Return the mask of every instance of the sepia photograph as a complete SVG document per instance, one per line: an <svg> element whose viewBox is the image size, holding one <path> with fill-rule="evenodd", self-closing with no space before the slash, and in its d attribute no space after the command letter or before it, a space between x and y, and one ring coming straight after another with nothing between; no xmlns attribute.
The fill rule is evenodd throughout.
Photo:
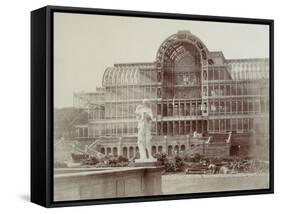
<svg viewBox="0 0 281 214"><path fill-rule="evenodd" d="M176 19L76 13L66 12L54 12L53 17L53 170L53 202L101 199L191 194L252 190L269 190L270 184L270 26L264 24Z"/></svg>

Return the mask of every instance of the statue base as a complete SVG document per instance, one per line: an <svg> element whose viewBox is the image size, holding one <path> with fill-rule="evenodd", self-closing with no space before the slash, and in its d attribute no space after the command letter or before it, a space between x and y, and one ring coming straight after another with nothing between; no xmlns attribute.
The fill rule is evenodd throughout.
<svg viewBox="0 0 281 214"><path fill-rule="evenodd" d="M158 162L157 163L157 159L153 158L149 159L135 159L135 162L131 164L133 165L131 166L142 167L154 166L158 166L162 165Z"/></svg>

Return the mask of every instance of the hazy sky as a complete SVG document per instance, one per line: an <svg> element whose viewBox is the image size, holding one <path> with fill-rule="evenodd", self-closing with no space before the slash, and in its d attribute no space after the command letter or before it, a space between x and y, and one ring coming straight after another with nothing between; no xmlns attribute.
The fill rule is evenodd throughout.
<svg viewBox="0 0 281 214"><path fill-rule="evenodd" d="M222 51L226 59L237 58L269 58L269 27L265 25L243 24L237 24L210 22L158 19L92 15L63 13L55 13L54 18L54 105L57 107L72 106L73 93L81 91L95 91L96 86L101 86L103 73L106 68L111 66L115 63L146 62L151 62L155 61L157 51L162 42L168 37L180 30L188 30L193 34L200 38L207 47L209 51Z"/></svg>

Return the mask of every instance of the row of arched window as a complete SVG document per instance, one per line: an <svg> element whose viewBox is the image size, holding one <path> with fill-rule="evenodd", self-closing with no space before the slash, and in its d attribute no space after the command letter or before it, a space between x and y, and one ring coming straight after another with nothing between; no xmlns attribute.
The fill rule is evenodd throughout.
<svg viewBox="0 0 281 214"><path fill-rule="evenodd" d="M121 155L128 158L139 158L139 151L138 146L123 146L121 150L122 151L118 151L118 148L113 146L109 146L111 147L101 147L100 150L101 153L106 155L109 156L116 156ZM165 152L163 146L161 145L157 145L159 146L154 145L151 147L152 155L154 155L157 153L164 153L164 152L168 154L168 156L171 156L180 152L185 152L187 149L186 145L182 145L168 145L167 150L167 152Z"/></svg>

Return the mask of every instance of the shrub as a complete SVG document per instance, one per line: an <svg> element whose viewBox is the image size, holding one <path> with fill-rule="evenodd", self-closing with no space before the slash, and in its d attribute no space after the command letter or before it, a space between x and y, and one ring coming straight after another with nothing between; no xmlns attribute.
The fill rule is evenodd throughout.
<svg viewBox="0 0 281 214"><path fill-rule="evenodd" d="M108 161L108 166L111 167L119 167L128 166L129 161L128 158L127 158L123 156L119 156L117 157L111 156L110 158L109 156L107 163Z"/></svg>
<svg viewBox="0 0 281 214"><path fill-rule="evenodd" d="M184 171L184 166L185 166L183 158L178 155L177 155L173 157L168 157L167 154L163 153L157 153L156 155L155 153L155 158L157 158L157 161L161 163L165 168L165 171L168 172L180 172Z"/></svg>
<svg viewBox="0 0 281 214"><path fill-rule="evenodd" d="M120 156L107 156L99 161L101 162L96 165L98 167L121 167L128 166L129 161L128 160L126 157Z"/></svg>
<svg viewBox="0 0 281 214"><path fill-rule="evenodd" d="M156 158L158 162L162 163L161 164L161 165L165 165L165 164L168 160L167 154L163 153L156 153L154 156L154 158Z"/></svg>
<svg viewBox="0 0 281 214"><path fill-rule="evenodd" d="M100 162L99 159L93 156L88 156L90 157L87 157L81 160L82 164L87 165L95 165Z"/></svg>
<svg viewBox="0 0 281 214"><path fill-rule="evenodd" d="M175 163L176 171L184 171L184 166L185 166L183 158L182 158L179 156L175 156L174 160L175 158Z"/></svg>
<svg viewBox="0 0 281 214"><path fill-rule="evenodd" d="M118 156L118 158L117 158L119 163L122 162L129 162L128 158L125 157L121 155L122 156Z"/></svg>
<svg viewBox="0 0 281 214"><path fill-rule="evenodd" d="M197 153L195 154L193 154L195 155L191 158L192 162L199 162L203 156L201 154Z"/></svg>

